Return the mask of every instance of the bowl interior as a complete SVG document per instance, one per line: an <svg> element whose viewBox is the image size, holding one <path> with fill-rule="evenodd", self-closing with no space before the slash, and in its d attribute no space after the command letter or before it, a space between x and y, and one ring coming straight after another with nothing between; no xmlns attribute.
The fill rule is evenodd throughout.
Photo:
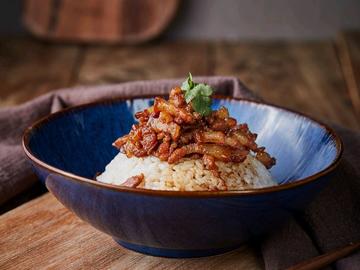
<svg viewBox="0 0 360 270"><path fill-rule="evenodd" d="M113 141L120 136L127 133L135 121L134 113L152 105L153 99L147 98L145 99L138 99L99 103L94 105L75 108L51 117L31 129L28 138L28 148L35 157L53 167L84 177L93 179L96 173L103 171L105 167L118 152L112 145ZM277 107L242 100L226 99L214 99L213 108L224 106L228 108L231 115L241 123L248 123L250 130L258 134L257 143L266 147L267 151L277 159L277 164L271 170L272 177L279 183L286 183L305 178L323 170L331 164L337 157L337 150L335 138L325 127L306 117Z"/></svg>

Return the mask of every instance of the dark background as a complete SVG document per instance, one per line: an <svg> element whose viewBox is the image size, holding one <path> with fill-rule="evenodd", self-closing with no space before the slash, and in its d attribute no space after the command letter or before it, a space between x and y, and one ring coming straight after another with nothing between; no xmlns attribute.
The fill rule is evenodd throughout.
<svg viewBox="0 0 360 270"><path fill-rule="evenodd" d="M242 39L267 39L271 38L300 39L317 39L334 37L342 29L352 29L360 27L360 0L237 0L183 0L177 16L164 36L170 39L227 39L231 40ZM21 22L21 0L0 0L0 35L23 35L25 31Z"/></svg>

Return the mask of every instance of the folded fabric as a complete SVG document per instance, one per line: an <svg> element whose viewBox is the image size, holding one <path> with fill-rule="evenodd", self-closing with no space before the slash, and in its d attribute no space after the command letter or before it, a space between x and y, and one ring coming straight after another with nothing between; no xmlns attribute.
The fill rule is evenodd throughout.
<svg viewBox="0 0 360 270"><path fill-rule="evenodd" d="M297 213L292 220L275 232L266 237L261 245L265 263L266 269L282 269L300 261L313 257L337 247L345 245L352 241L360 241L360 171L359 164L360 134L340 128L336 128L345 141L345 151L343 160L333 180L329 185L316 199L305 212ZM108 98L137 96L145 94L154 95L168 93L170 88L181 83L181 80L159 80L155 81L144 81L105 86L87 87L80 87L55 91L18 106L0 109L0 205L32 185L34 180L28 176L32 174L21 147L21 137L23 130L33 122L48 114L67 107ZM218 94L251 99L259 99L240 82L234 77L204 77L195 79L204 82L216 87ZM353 267L360 266L360 254L358 253L336 262L337 269L357 269Z"/></svg>

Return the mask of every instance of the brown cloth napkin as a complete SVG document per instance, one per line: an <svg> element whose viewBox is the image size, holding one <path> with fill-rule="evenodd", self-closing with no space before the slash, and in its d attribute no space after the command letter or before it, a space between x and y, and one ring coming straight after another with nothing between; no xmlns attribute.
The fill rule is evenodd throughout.
<svg viewBox="0 0 360 270"><path fill-rule="evenodd" d="M328 186L304 212L294 214L294 218L285 225L267 236L262 240L261 247L264 258L266 269L281 269L341 246L345 245L352 241L360 241L360 168L359 164L360 134L341 128L336 128L345 142L345 151L343 160L333 180ZM113 97L137 96L143 94L162 94L167 93L171 87L180 84L182 80L159 80L155 81L139 81L107 86L83 87L59 90L39 97L21 105L0 110L0 205L33 184L33 178L28 178L32 173L21 148L21 136L24 129L34 121L48 114L66 107ZM251 99L259 99L234 77L200 77L195 79L210 84L216 89L218 94ZM338 261L333 267L337 269L360 269L360 254L358 253Z"/></svg>

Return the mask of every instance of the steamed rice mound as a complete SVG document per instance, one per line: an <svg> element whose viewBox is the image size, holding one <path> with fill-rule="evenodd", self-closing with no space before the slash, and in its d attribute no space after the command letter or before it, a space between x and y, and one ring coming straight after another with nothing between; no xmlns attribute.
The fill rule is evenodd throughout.
<svg viewBox="0 0 360 270"><path fill-rule="evenodd" d="M216 161L220 177L216 177L212 172L204 168L203 159L192 159L186 158L175 164L169 164L168 162L159 160L157 157L150 156L142 158L134 157L128 158L124 153L119 153L106 167L104 172L96 178L98 181L111 184L120 185L133 176L143 174L145 179L136 188L141 188L157 190L182 191L204 191L227 190L241 190L255 188L259 188L277 185L273 180L269 172L262 163L250 154L249 154L244 162L238 163Z"/></svg>

